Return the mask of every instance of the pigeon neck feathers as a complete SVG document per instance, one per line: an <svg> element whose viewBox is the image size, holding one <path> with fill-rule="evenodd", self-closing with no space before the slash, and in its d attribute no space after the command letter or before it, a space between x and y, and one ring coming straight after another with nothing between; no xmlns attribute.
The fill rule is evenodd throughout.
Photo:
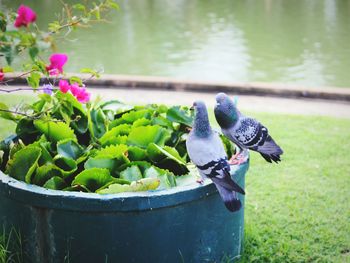
<svg viewBox="0 0 350 263"><path fill-rule="evenodd" d="M198 137L205 138L210 136L212 132L209 121L208 116L207 109L204 107L197 107L194 122L193 131L194 129L194 134Z"/></svg>
<svg viewBox="0 0 350 263"><path fill-rule="evenodd" d="M230 128L235 125L239 118L240 114L236 107L234 102L225 94L223 93L218 93L216 97L217 104L216 105L214 111L216 119L221 128L227 129Z"/></svg>
<svg viewBox="0 0 350 263"><path fill-rule="evenodd" d="M227 128L225 129L232 127L237 121L239 117L238 115L238 111L236 109L234 105L232 106L234 107L216 107L214 111L215 112L215 116L218 123L222 128Z"/></svg>

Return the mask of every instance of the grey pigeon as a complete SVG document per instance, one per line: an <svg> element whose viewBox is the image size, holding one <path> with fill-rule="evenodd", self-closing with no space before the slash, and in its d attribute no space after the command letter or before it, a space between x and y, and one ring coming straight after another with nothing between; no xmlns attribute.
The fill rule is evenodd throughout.
<svg viewBox="0 0 350 263"><path fill-rule="evenodd" d="M214 183L217 188L220 195L224 202L227 209L233 212L239 210L241 207L241 203L236 192L243 194L245 194L244 190L232 180L230 173L230 167L227 160L227 156L222 142L218 134L212 130L209 121L206 107L204 103L199 101L194 103L193 107L195 111L195 115L193 127L186 141L187 151L191 160L196 166L202 178L210 178Z"/></svg>
<svg viewBox="0 0 350 263"><path fill-rule="evenodd" d="M247 149L259 152L265 160L271 163L273 161L277 163L281 161L280 157L283 153L283 151L276 143L269 134L267 128L263 126L260 122L252 118L246 117L240 113L231 99L225 93L219 93L216 97L217 103L214 110L216 119L221 128L223 134L240 148L241 151Z"/></svg>

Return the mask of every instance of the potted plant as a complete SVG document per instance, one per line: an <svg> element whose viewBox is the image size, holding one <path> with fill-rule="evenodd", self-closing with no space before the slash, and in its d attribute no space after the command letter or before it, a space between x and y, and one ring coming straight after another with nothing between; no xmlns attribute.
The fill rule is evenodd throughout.
<svg viewBox="0 0 350 263"><path fill-rule="evenodd" d="M189 161L185 143L193 116L187 107L159 105L128 105L116 100L104 102L97 100L92 101L82 78L75 76L66 79L63 68L68 59L67 54L55 53L50 56L49 63L39 57L39 53L47 47L55 47L55 36L65 29L75 28L92 20L100 20L101 13L109 9L118 7L114 1L107 0L89 7L78 3L72 7L64 3L64 21L55 21L49 25L49 32L44 32L31 25L36 19L35 11L26 6L20 6L16 15L0 13L1 38L3 42L0 50L9 65L15 56L27 49L32 62L25 66L28 85L38 93L37 100L21 108L11 109L4 103L0 102L0 117L16 122L15 134L3 140L0 145L0 221L8 229L13 228L20 233L23 246L22 260L37 262L117 262L166 262L220 260L224 255L238 257L242 251L243 231L243 209L232 214L226 211L213 184L206 181L203 185L196 183L196 171ZM248 162L233 168L233 172L240 185L244 188L244 176L248 168ZM0 70L0 84L12 80L4 77L13 69L8 66ZM232 155L234 149L231 143L222 137L228 155ZM90 69L83 69L82 72L98 78L99 73ZM1 90L7 92L15 91L2 84Z"/></svg>

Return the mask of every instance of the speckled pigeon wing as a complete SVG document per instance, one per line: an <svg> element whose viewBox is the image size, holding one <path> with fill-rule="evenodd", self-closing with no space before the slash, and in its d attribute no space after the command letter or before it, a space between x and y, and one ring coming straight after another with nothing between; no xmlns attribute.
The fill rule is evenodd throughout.
<svg viewBox="0 0 350 263"><path fill-rule="evenodd" d="M227 130L223 130L223 133L230 139L242 148L256 150L258 145L262 145L266 138L268 134L267 128L260 124L256 119L244 117L239 119L236 124L236 125Z"/></svg>
<svg viewBox="0 0 350 263"><path fill-rule="evenodd" d="M268 133L268 129L255 119L246 117L239 120L235 126L228 131L230 135L230 139L242 148L249 149L259 152L263 156L266 161L271 162L271 161L278 162L280 161L280 155L283 154L283 150L279 147Z"/></svg>

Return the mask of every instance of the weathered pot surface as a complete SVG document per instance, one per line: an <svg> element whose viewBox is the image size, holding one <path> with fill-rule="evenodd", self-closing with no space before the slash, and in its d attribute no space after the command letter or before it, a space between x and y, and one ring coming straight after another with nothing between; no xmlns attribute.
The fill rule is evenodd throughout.
<svg viewBox="0 0 350 263"><path fill-rule="evenodd" d="M231 213L226 209L219 196L214 185L208 180L202 185L196 183L175 187L171 189L147 192L126 193L103 195L91 193L70 192L51 190L18 181L0 172L0 221L7 230L14 228L21 234L24 262L181 262L206 262L219 261L224 256L237 257L241 254L243 241L244 197L240 196L243 205L240 211ZM249 161L238 166L232 167L232 174L235 180L244 188L245 174L249 166Z"/></svg>

